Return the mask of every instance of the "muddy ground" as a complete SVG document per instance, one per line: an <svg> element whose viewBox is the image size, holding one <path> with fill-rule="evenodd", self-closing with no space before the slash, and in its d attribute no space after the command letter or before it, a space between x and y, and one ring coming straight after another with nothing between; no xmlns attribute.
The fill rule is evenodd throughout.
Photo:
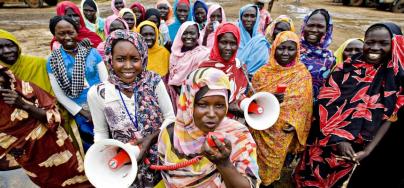
<svg viewBox="0 0 404 188"><path fill-rule="evenodd" d="M400 14L377 10L369 8L355 7L345 7L340 4L332 3L332 0L302 0L300 4L296 4L294 0L277 0L274 4L271 14L274 18L282 14L286 14L292 17L296 24L297 32L300 32L300 26L303 18L307 13L316 8L324 8L330 11L332 15L334 23L334 27L333 42L330 48L335 49L345 40L352 37L362 37L367 27L373 23L381 21L392 21L397 23L404 29L404 14ZM24 53L41 56L47 56L50 54L49 45L52 36L48 28L48 21L55 13L55 7L48 7L36 9L29 8L25 5L21 4L6 4L4 8L0 9L0 28L10 31L18 38L22 45ZM239 8L244 5L253 1L243 0L234 1L230 0L216 0L225 7L226 14L230 21L236 21L238 16ZM99 2L102 17L106 17L112 13L109 1L103 0ZM156 0L140 0L148 7L152 7ZM129 3L131 3L135 0L130 0Z"/></svg>

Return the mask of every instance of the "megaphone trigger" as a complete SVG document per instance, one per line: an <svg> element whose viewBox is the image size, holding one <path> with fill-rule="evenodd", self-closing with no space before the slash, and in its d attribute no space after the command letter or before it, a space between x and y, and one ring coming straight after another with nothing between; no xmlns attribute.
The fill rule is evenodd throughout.
<svg viewBox="0 0 404 188"><path fill-rule="evenodd" d="M117 169L130 162L131 161L129 156L127 152L125 150L121 149L108 163L109 167L112 169Z"/></svg>
<svg viewBox="0 0 404 188"><path fill-rule="evenodd" d="M252 101L248 107L248 113L261 114L264 112L264 109L260 106L254 101Z"/></svg>

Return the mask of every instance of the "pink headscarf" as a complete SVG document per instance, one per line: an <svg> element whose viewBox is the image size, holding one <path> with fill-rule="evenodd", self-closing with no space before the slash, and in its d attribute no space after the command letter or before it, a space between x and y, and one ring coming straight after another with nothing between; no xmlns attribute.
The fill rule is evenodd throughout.
<svg viewBox="0 0 404 188"><path fill-rule="evenodd" d="M127 24L123 19L114 14L106 18L104 26L104 32L106 39L109 36L110 32L109 33L110 26L114 20L120 20L124 25L127 31L128 29L129 31L129 26ZM104 50L105 42L101 42L97 47L97 50L103 59L104 59Z"/></svg>
<svg viewBox="0 0 404 188"><path fill-rule="evenodd" d="M212 13L219 9L221 9L222 18L222 22L220 23L226 23L226 18L225 13L223 7L222 7L218 4L213 4L209 7L207 17L207 22L205 23L209 24L211 22L210 18ZM207 39L207 45L206 45L210 50L213 47L214 43L215 32L211 32L213 33L210 33ZM200 38L203 39L205 32L207 27L206 27L201 31L201 35Z"/></svg>
<svg viewBox="0 0 404 188"><path fill-rule="evenodd" d="M118 16L119 15L119 11L115 6L115 0L111 0L111 8L114 14L114 15ZM124 0L122 0L125 8L127 5L126 6L126 1Z"/></svg>
<svg viewBox="0 0 404 188"><path fill-rule="evenodd" d="M210 52L208 48L201 46L201 42L198 40L198 46L191 50L184 52L181 51L183 44L181 37L186 29L191 25L195 25L198 27L197 23L192 21L185 21L181 26L178 31L173 43L172 47L172 51L170 57L170 72L168 84L171 85L179 86L193 70L197 69L200 63L208 59Z"/></svg>

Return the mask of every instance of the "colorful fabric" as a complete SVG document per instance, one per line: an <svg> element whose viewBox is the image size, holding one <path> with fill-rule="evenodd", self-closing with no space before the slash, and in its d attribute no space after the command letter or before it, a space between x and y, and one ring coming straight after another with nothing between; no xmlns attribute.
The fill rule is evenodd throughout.
<svg viewBox="0 0 404 188"><path fill-rule="evenodd" d="M22 49L18 40L12 34L7 31L0 29L0 39L6 39L11 41L17 45L19 50L19 56L17 60L13 65L9 65L5 63L0 60L0 65L7 67L11 71L21 80L28 81L38 86L46 92L53 95L52 87L51 87L48 75L46 69L46 59L44 58L38 57L22 54Z"/></svg>
<svg viewBox="0 0 404 188"><path fill-rule="evenodd" d="M119 13L119 17L127 24L125 20L124 21L123 17L125 14L126 13L130 13L133 17L135 22L134 26L131 31L135 31L136 29L136 27L135 26L137 25L136 20L136 16L131 9L127 8L124 8L120 10Z"/></svg>
<svg viewBox="0 0 404 188"><path fill-rule="evenodd" d="M174 22L174 18L173 16L174 14L173 9L169 1L167 0L158 0L155 7L155 8L159 7L157 6L161 4L166 4L169 8L169 10L167 16L167 20L165 20L165 23L168 25L172 24Z"/></svg>
<svg viewBox="0 0 404 188"><path fill-rule="evenodd" d="M176 9L178 5L178 0L175 0L173 12L174 16L174 22L169 25L168 24L170 39L174 41L178 31L183 23L181 23L176 12ZM191 21L192 20L192 16L191 11L190 11L189 12L187 21ZM188 4L189 9L190 10L191 10L191 7L189 5L190 5L189 0L184 0L185 3Z"/></svg>
<svg viewBox="0 0 404 188"><path fill-rule="evenodd" d="M363 43L363 39L361 38L353 38L346 40L334 53L335 59L336 57L336 62L334 68L337 66L338 66L344 62L343 56L343 52L344 52L346 47L352 42L356 40L362 41Z"/></svg>
<svg viewBox="0 0 404 188"><path fill-rule="evenodd" d="M211 19L210 18L212 13L219 9L221 9L222 18L222 22L220 23L225 23L227 22L226 17L224 10L225 9L218 4L212 4L212 6L211 4L207 13L207 22L205 23L209 24L211 21ZM207 42L206 46L210 49L214 46L215 36L215 32L211 32L213 33L210 33L207 39ZM204 36L206 31L206 26L201 32L201 34L200 36L202 40Z"/></svg>
<svg viewBox="0 0 404 188"><path fill-rule="evenodd" d="M56 14L59 16L64 16L65 14L66 9L71 8L76 14L80 16L80 26L78 33L77 40L80 41L86 38L89 39L92 44L92 45L95 49L102 41L102 39L95 33L91 31L86 27L84 19L79 8L73 2L67 1L63 1L59 3L58 3L56 7ZM54 36L50 44L51 48L53 51L54 43L57 42L55 37ZM57 46L56 43L55 46Z"/></svg>
<svg viewBox="0 0 404 188"><path fill-rule="evenodd" d="M144 5L138 2L133 3L130 7L130 8L132 11L135 7L139 9L141 13L141 17L139 18L136 19L138 19L142 21L145 20L145 16L146 12ZM136 18L136 16L134 17Z"/></svg>
<svg viewBox="0 0 404 188"><path fill-rule="evenodd" d="M124 25L127 31L128 29L129 31L129 27L125 21L121 18L115 15L110 15L112 16L107 17L105 21L104 31L105 35L105 39L106 38L109 36L110 32L109 33L110 27L113 21L117 20L121 21ZM101 56L104 61L105 58L105 54L104 56L105 50L104 51L105 46L105 42L101 42L97 47L97 50L98 52Z"/></svg>
<svg viewBox="0 0 404 188"><path fill-rule="evenodd" d="M219 90L230 90L230 84L228 78L222 71L212 68L201 68L191 73L182 88L180 100L178 104L179 109L177 115L177 119L172 132L166 128L162 130L159 139L158 151L160 160L163 165L174 164L188 160L196 155L201 155L201 148L205 140L206 133L202 132L194 123L193 118L193 108L195 101L195 95L202 87L206 86L210 89ZM224 134L227 140L228 138L232 145L232 152L230 156L231 161L238 171L250 181L252 187L258 187L259 182L258 169L256 162L256 145L246 127L238 122L225 117L215 131ZM171 171L161 171L166 187L225 187L223 180L215 165L206 158L204 156L197 164Z"/></svg>
<svg viewBox="0 0 404 188"><path fill-rule="evenodd" d="M313 45L307 42L304 38L304 28L308 21L312 13L311 13L305 17L304 22L302 26L301 39L301 46L300 50L301 56L301 61L307 68L312 76L314 101L316 101L319 93L320 88L322 87L326 80L329 76L331 69L335 63L335 58L331 50L328 49L328 48L332 41L333 23L330 15L329 17L326 34L325 34L317 45ZM328 13L328 11L324 10L325 11Z"/></svg>
<svg viewBox="0 0 404 188"><path fill-rule="evenodd" d="M5 64L4 62L0 61L0 65L7 67L14 75L20 79L25 81L34 84L39 87L46 92L53 96L54 94L48 75L47 68L47 60L43 58L22 54L22 50L20 44L16 38L10 33L4 30L0 30L0 39L7 39L12 41L18 46L20 54L16 62L12 65ZM62 116L62 119L64 119L63 126L72 138L76 148L79 148L82 154L84 154L79 133L78 128L75 122L68 112L61 105L59 110Z"/></svg>
<svg viewBox="0 0 404 188"><path fill-rule="evenodd" d="M97 33L98 36L102 38L104 41L104 25L105 21L104 19L100 17L100 11L97 4L94 0L82 0L81 3L81 11L82 15L84 15L83 8L86 1L91 1L94 3L96 11L96 18L97 16L95 23L91 23L85 16L83 16L84 21L87 28L91 31Z"/></svg>
<svg viewBox="0 0 404 188"><path fill-rule="evenodd" d="M260 16L259 30L261 33L261 34L265 35L266 26L271 23L271 17L269 11L264 8L260 10L260 13L259 18Z"/></svg>
<svg viewBox="0 0 404 188"><path fill-rule="evenodd" d="M115 0L111 0L111 10L113 11L114 15L118 16L119 15L119 11L115 6ZM127 8L126 1L124 0L122 0L125 8L126 6Z"/></svg>
<svg viewBox="0 0 404 188"><path fill-rule="evenodd" d="M273 33L275 28L278 23L283 22L287 23L289 24L291 29L290 31L295 32L295 27L293 21L289 16L285 15L281 15L271 22L271 23L267 28L265 32L266 39L267 39L270 44L272 44L273 40Z"/></svg>
<svg viewBox="0 0 404 188"><path fill-rule="evenodd" d="M112 137L126 143L135 138L140 139L157 131L160 127L163 121L163 116L158 104L158 99L154 92L156 87L161 80L160 76L152 72L146 70L148 62L148 48L142 36L135 32L117 30L110 34L106 41L106 48L105 52L106 58L106 62L109 72L109 82L111 83L121 91L126 90L134 93L135 100L138 104L137 114L131 119L136 119L136 128L125 113L120 113L125 111L119 101L118 102L106 104L105 111L105 116L111 129ZM136 48L141 56L143 71L138 76L135 81L129 84L123 82L114 72L112 66L112 43L117 40L126 40L132 43ZM137 179L133 186L138 187L144 187L147 185L156 185L161 179L159 172L150 170L144 163L138 167L142 178L137 178ZM157 143L151 146L149 158L153 164L157 164Z"/></svg>
<svg viewBox="0 0 404 188"><path fill-rule="evenodd" d="M394 121L397 112L404 104L404 86L402 82L402 78L404 74L403 64L404 60L404 38L400 35L395 35L392 40L392 58L379 64L370 64L365 61L361 54L355 55L336 68L320 91L318 98L318 113L315 114L316 120L313 125L306 150L301 160L296 168L294 177L298 187L310 186L315 187L326 187L339 186L349 175L353 168L354 163L350 161L339 160L335 157L339 155L336 145L341 142L348 142L352 144L353 148L356 152L363 150L366 146L372 140L383 123L387 121ZM388 25L382 24L376 24L382 26L389 29ZM390 30L393 37L394 31Z"/></svg>
<svg viewBox="0 0 404 188"><path fill-rule="evenodd" d="M232 56L229 61L226 61L221 57L218 45L218 37L226 33L232 33L234 37L235 37L237 41L237 46L240 42L240 32L237 26L231 23L225 23L220 25L219 25L215 34L214 44L209 57L209 60L202 63L199 67L213 67L217 69L221 70L229 77L231 94L229 100L230 103L234 101L242 98L246 91L248 84L248 79L245 74L246 66L241 64L236 58L236 51Z"/></svg>
<svg viewBox="0 0 404 188"><path fill-rule="evenodd" d="M240 29L241 36L241 40L238 51L237 58L243 63L247 65L247 70L249 74L254 74L257 70L268 62L270 45L263 35L260 33L259 28L260 19L259 18L259 11L258 6L251 4L245 6L240 9L238 25ZM248 7L255 7L257 14L256 16L257 18L253 27L253 30L251 36L242 23L241 19L244 12Z"/></svg>
<svg viewBox="0 0 404 188"><path fill-rule="evenodd" d="M196 10L194 9L201 7L204 9L207 14L208 14L208 7L204 0L196 0L193 5L192 12L191 11L192 17L192 18L195 22L196 18L195 12ZM198 23L199 28L200 30L204 29L206 25L208 22L206 21L202 23Z"/></svg>
<svg viewBox="0 0 404 188"><path fill-rule="evenodd" d="M56 106L56 99L37 86L33 84L16 79L12 73L0 64L0 71L5 72L8 77L5 78L11 82L10 88L18 93L27 102L36 106L36 107L46 111L47 122L42 122L32 117L25 111L6 104L3 100L0 100L1 115L0 124L0 159L7 154L11 154L34 183L41 187L67 187L90 186L84 172L83 157L78 150L75 149L71 139L64 129L60 125L62 121L61 116Z"/></svg>
<svg viewBox="0 0 404 188"><path fill-rule="evenodd" d="M147 70L156 72L157 73L162 77L166 76L168 74L168 70L170 57L170 52L163 46L161 46L157 40L159 39L160 35L159 29L157 27L153 22L149 21L144 21L137 27L136 32L140 33L143 26L151 26L154 30L156 34L156 41L153 46L153 47L148 49L148 56L149 58L147 66Z"/></svg>
<svg viewBox="0 0 404 188"><path fill-rule="evenodd" d="M170 67L169 85L174 85L178 86L182 84L182 83L191 72L196 69L201 62L208 59L210 51L199 43L198 46L191 50L184 52L182 52L183 43L181 39L184 32L189 26L193 25L197 25L197 23L192 21L187 21L182 24L176 36L172 46L172 52L170 58Z"/></svg>
<svg viewBox="0 0 404 188"><path fill-rule="evenodd" d="M257 152L258 156L259 172L263 185L269 185L275 181L280 179L281 171L284 165L287 153L297 153L303 151L311 125L312 109L312 87L311 76L307 69L300 61L300 54L298 53L292 65L287 67L279 65L275 59L275 52L277 47L282 43L288 41L294 41L297 45L297 49L299 49L299 38L294 32L288 31L280 32L273 44L273 49L271 52L269 63L261 68L252 78L252 83L257 92L263 92L276 93L277 86L281 84L286 84L287 86L284 96L284 100L281 104L280 114L276 123L270 128L262 131L250 129L251 132L258 146ZM289 125L293 126L296 130L288 134L282 130Z"/></svg>

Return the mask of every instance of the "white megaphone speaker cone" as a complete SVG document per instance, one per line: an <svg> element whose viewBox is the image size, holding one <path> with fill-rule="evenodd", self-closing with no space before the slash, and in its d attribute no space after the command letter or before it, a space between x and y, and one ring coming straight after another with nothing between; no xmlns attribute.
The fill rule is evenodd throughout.
<svg viewBox="0 0 404 188"><path fill-rule="evenodd" d="M127 188L133 183L136 178L137 172L137 156L139 156L139 147L129 144L125 144L117 140L111 139L106 139L95 143L90 147L85 156L84 165L86 175L89 180L91 184L98 188L108 188L112 187L117 188ZM124 150L127 153L126 157L129 156L131 163L124 165L119 168L114 169L111 166L111 159L115 158L120 150Z"/></svg>
<svg viewBox="0 0 404 188"><path fill-rule="evenodd" d="M269 128L273 126L276 122L279 116L280 110L280 106L279 102L276 97L272 94L267 92L259 92L248 98L242 100L240 104L240 108L244 111L244 117L248 125L252 128L256 130L264 130Z"/></svg>

